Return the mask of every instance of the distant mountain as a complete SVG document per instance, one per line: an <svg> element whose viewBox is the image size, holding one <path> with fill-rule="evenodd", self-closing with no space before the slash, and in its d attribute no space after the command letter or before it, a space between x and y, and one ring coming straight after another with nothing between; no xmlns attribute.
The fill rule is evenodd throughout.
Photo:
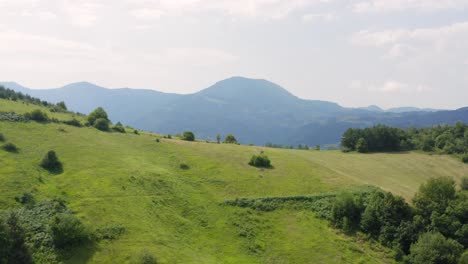
<svg viewBox="0 0 468 264"><path fill-rule="evenodd" d="M451 124L457 121L468 122L468 110L440 111L407 107L384 110L376 105L363 108L345 108L333 102L300 99L280 86L266 80L233 77L219 82L197 93L185 95L163 93L151 90L122 88L118 89L107 89L87 82L73 83L57 89L32 90L12 82L0 83L0 85L52 102L65 101L69 109L87 114L100 105L104 108L114 122L120 121L126 124L142 129L167 134L174 134L189 130L194 131L198 138L213 139L219 134L224 135L232 132L243 143L264 144L268 142L280 144L331 144L339 142L342 133L349 127L368 127L379 123L403 127L415 126L419 127L446 123Z"/></svg>
<svg viewBox="0 0 468 264"><path fill-rule="evenodd" d="M395 107L397 108L392 108L385 110L388 112L398 113L411 112L431 112L442 111L439 109L425 108L407 107Z"/></svg>

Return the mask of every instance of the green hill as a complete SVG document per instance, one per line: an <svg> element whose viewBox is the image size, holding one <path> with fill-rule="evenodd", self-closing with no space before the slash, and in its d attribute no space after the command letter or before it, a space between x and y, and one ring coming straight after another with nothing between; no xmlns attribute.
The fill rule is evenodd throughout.
<svg viewBox="0 0 468 264"><path fill-rule="evenodd" d="M20 207L14 198L26 192L32 193L37 201L61 197L84 223L92 229L120 224L127 231L116 240L105 240L76 250L64 256L65 263L133 263L138 255L147 252L157 258L161 263L392 263L391 252L376 244L366 242L358 236L347 236L329 226L326 220L318 219L311 210L287 208L270 212L264 212L222 205L224 201L242 197L286 196L309 195L336 191L371 184L401 195L409 200L421 183L432 177L451 176L458 180L468 173L468 166L451 157L415 153L397 154L346 154L336 151L311 151L272 149L259 147L184 141L176 139L164 139L160 135L145 133L139 135L102 132L90 127L80 128L57 123L15 122L0 121L0 133L20 149L16 154L0 150L0 210ZM63 174L51 174L38 165L48 150L55 150L63 164ZM4 100L0 100L0 112L11 111L23 113L42 107ZM273 163L274 169L257 169L247 164L251 156L264 151ZM71 114L59 113L48 114L62 120L72 119ZM181 164L189 165L181 169Z"/></svg>

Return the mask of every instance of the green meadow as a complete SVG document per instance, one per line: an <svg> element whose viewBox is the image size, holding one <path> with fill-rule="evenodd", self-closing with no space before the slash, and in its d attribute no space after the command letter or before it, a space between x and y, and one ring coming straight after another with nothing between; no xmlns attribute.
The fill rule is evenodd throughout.
<svg viewBox="0 0 468 264"><path fill-rule="evenodd" d="M108 133L89 127L80 128L56 123L16 122L0 121L0 133L20 149L16 154L0 150L0 209L20 207L14 198L26 192L32 193L37 200L61 198L90 229L118 225L125 227L126 232L116 240L106 240L74 250L66 258L66 263L134 263L136 257L145 252L155 256L160 263L393 263L392 252L376 243L367 242L358 235L348 236L329 226L328 221L317 218L312 211L301 209L284 209L268 212L222 205L224 201L244 197L287 196L308 195L344 190L364 185L373 185L402 196L409 201L421 183L432 177L450 176L457 180L468 174L468 166L456 159L446 155L431 155L422 153L346 154L336 151L314 151L275 149L261 147L186 141L163 138L159 135L150 133ZM38 165L48 150L55 150L63 164L63 173L57 174L49 173ZM263 151L268 155L274 167L270 169L260 169L247 165L251 156ZM40 107L0 99L0 111L28 112ZM47 113L61 120L69 120L73 116L63 113Z"/></svg>

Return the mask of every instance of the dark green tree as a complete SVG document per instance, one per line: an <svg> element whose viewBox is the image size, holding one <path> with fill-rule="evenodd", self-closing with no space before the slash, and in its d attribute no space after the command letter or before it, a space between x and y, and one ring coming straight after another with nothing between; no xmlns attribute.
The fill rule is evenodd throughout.
<svg viewBox="0 0 468 264"><path fill-rule="evenodd" d="M432 213L436 212L442 215L451 201L455 199L456 190L455 189L455 184L454 180L448 177L441 177L439 178L433 178L429 180L425 183L421 185L418 191L413 198L413 202L415 206L423 217L428 220Z"/></svg>
<svg viewBox="0 0 468 264"><path fill-rule="evenodd" d="M40 165L45 169L54 172L58 172L62 170L62 164L59 160L55 152L51 150L45 155Z"/></svg>
<svg viewBox="0 0 468 264"><path fill-rule="evenodd" d="M367 142L364 138L361 138L357 141L356 146L356 150L361 153L365 153L369 152L369 148Z"/></svg>
<svg viewBox="0 0 468 264"><path fill-rule="evenodd" d="M69 214L62 213L57 215L52 219L50 224L53 240L56 247L62 249L71 247L80 244L88 239L88 234L84 226L81 222L76 216Z"/></svg>
<svg viewBox="0 0 468 264"><path fill-rule="evenodd" d="M223 143L232 144L236 144L238 143L237 140L233 134L228 134L225 138L223 142Z"/></svg>
<svg viewBox="0 0 468 264"><path fill-rule="evenodd" d="M101 118L106 120L109 121L108 115L102 107L99 107L94 110L94 111L89 114L87 120L88 118L88 123L93 126L95 125L96 120Z"/></svg>
<svg viewBox="0 0 468 264"><path fill-rule="evenodd" d="M193 141L195 140L195 136L193 132L189 131L185 131L182 136L182 139L188 141Z"/></svg>
<svg viewBox="0 0 468 264"><path fill-rule="evenodd" d="M103 118L100 118L96 119L93 126L97 129L103 131L109 131L109 120Z"/></svg>
<svg viewBox="0 0 468 264"><path fill-rule="evenodd" d="M463 251L463 246L454 240L450 239L446 239L442 234L438 233L426 233L421 235L417 242L411 246L409 258L411 263L416 264L457 264L458 259Z"/></svg>

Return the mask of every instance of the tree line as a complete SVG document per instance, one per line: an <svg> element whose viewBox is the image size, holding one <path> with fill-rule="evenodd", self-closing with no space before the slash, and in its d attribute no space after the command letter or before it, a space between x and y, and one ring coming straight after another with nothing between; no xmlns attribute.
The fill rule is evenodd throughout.
<svg viewBox="0 0 468 264"><path fill-rule="evenodd" d="M356 151L363 153L368 152L380 152L399 151L418 150L448 154L460 154L466 163L468 160L468 125L460 122L453 125L440 125L428 128L415 128L403 129L382 125L378 125L373 127L362 129L349 128L343 135L341 139L341 144L343 152Z"/></svg>

